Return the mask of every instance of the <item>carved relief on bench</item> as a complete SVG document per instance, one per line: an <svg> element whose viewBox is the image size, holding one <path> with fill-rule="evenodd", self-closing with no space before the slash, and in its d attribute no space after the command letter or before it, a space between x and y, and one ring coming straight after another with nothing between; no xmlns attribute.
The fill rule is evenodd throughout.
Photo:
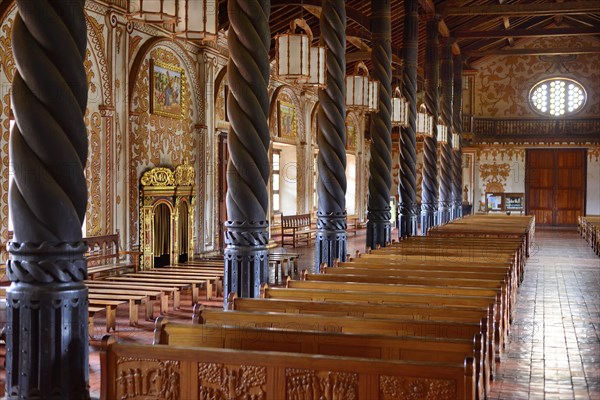
<svg viewBox="0 0 600 400"><path fill-rule="evenodd" d="M198 363L198 383L199 399L251 399L262 400L267 398L267 391L266 387L267 379L267 368L259 366L237 365L228 365L213 363Z"/></svg>
<svg viewBox="0 0 600 400"><path fill-rule="evenodd" d="M117 399L141 398L144 396L150 396L158 400L176 400L180 398L181 389L180 386L180 362L177 361L135 358L133 357L120 357L117 361L117 368L115 380L117 395Z"/></svg>

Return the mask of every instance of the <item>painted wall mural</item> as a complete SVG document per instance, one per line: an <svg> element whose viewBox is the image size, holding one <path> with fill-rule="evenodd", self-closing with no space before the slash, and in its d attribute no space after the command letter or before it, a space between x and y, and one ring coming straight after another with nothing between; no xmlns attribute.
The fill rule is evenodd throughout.
<svg viewBox="0 0 600 400"><path fill-rule="evenodd" d="M188 78L185 84L187 93L195 93L192 89L192 76L181 59L183 55L177 54L171 49L159 44L149 51L141 62L139 72L132 84L134 85L131 98L130 118L129 181L130 187L129 202L130 244L138 243L138 235L139 179L144 171L159 166L176 166L186 162L194 165L196 161L197 137L193 134L195 117L192 94L186 98L186 114L183 119L167 117L150 113L150 59L183 68Z"/></svg>
<svg viewBox="0 0 600 400"><path fill-rule="evenodd" d="M600 114L600 91L597 83L600 79L600 54L580 54L573 58L560 60L556 58L537 56L506 56L485 58L480 62L472 65L478 71L475 81L475 114L484 117L509 118L536 118L540 116L533 112L528 102L529 91L533 85L543 79L559 76L572 78L581 82L586 88L588 100L582 111L578 116L585 117ZM556 48L574 48L598 46L599 41L589 37L554 37L533 39L514 47L533 48L543 47ZM575 75L569 71L579 71Z"/></svg>

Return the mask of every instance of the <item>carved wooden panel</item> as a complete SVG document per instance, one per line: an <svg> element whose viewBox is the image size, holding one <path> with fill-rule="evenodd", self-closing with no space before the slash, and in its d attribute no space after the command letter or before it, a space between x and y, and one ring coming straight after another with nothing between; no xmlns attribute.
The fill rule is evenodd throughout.
<svg viewBox="0 0 600 400"><path fill-rule="evenodd" d="M286 400L354 400L358 399L358 373L350 373L301 369L287 368L285 373L286 385Z"/></svg>
<svg viewBox="0 0 600 400"><path fill-rule="evenodd" d="M266 367L251 366L245 365L228 365L213 363L199 363L198 368L198 386L199 400L263 400L267 398L266 385L267 380L266 371Z"/></svg>
<svg viewBox="0 0 600 400"><path fill-rule="evenodd" d="M143 399L150 398L158 400L173 400L180 399L181 388L180 387L180 362L151 359L145 359L129 357L122 357L117 360L116 383L116 399Z"/></svg>
<svg viewBox="0 0 600 400"><path fill-rule="evenodd" d="M457 392L455 382L450 380L388 376L380 376L380 400L395 400L399 399L408 400L452 400L457 398Z"/></svg>

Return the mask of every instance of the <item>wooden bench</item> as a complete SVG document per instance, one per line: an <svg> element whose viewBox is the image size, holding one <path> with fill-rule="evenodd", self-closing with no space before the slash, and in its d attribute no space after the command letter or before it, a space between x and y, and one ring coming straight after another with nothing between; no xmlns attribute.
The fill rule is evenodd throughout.
<svg viewBox="0 0 600 400"><path fill-rule="evenodd" d="M437 321L482 322L482 330L481 335L491 346L484 347L482 339L483 367L486 383L485 387L489 387L489 379L493 376L495 369L495 352L493 334L493 306L485 307L468 307L434 306L414 304L376 304L345 302L318 302L282 299L260 299L238 298L233 293L228 300L228 310L266 312L282 312L296 314L315 314L327 316L345 316L371 318L385 318ZM193 321L196 322L199 307L195 307Z"/></svg>
<svg viewBox="0 0 600 400"><path fill-rule="evenodd" d="M305 243L308 245L312 241L316 239L316 229L312 228L312 220L310 214L302 214L298 215L289 215L281 217L282 237L281 245L284 246L290 243L286 243L286 238L291 238L291 243L292 247L296 247L297 243Z"/></svg>
<svg viewBox="0 0 600 400"><path fill-rule="evenodd" d="M110 235L94 236L83 238L88 246L88 250L85 256L87 260L87 270L89 279L94 279L98 276L109 275L122 272L127 270L131 270L137 272L139 264L139 258L140 252L130 251L119 251L120 243L118 234L112 234ZM131 261L123 260L121 256L131 256Z"/></svg>
<svg viewBox="0 0 600 400"><path fill-rule="evenodd" d="M480 335L476 335L472 340L419 337L402 337L378 335L345 334L326 332L297 331L292 334L288 331L276 329L242 328L223 326L215 328L209 325L197 325L169 323L166 318L159 318L156 323L154 345L186 346L195 347L286 352L293 352L303 354L317 354L333 356L359 357L386 360L395 360L429 362L461 362L466 357L473 357L476 368L477 399L485 398L486 389L477 379L481 373L477 370L480 366L482 341Z"/></svg>
<svg viewBox="0 0 600 400"><path fill-rule="evenodd" d="M341 399L358 399L381 400L395 398L428 398L440 400L462 399L475 399L475 383L474 360L468 356L461 363L442 363L407 361L393 361L348 357L237 350L148 345L118 344L110 335L103 340L101 358L101 399L152 398L187 399Z"/></svg>
<svg viewBox="0 0 600 400"><path fill-rule="evenodd" d="M150 291L159 291L162 295L160 302L160 309L161 313L166 313L168 308L169 297L173 298L173 309L176 310L179 308L180 298L180 292L179 288L166 285L158 285L134 283L114 281L96 280L95 281L87 280L85 282L88 288L94 288L110 290L114 289L136 291L138 290L143 291L145 290Z"/></svg>
<svg viewBox="0 0 600 400"><path fill-rule="evenodd" d="M600 216L580 216L578 219L578 229L580 234L583 238L592 248L597 255L600 255Z"/></svg>

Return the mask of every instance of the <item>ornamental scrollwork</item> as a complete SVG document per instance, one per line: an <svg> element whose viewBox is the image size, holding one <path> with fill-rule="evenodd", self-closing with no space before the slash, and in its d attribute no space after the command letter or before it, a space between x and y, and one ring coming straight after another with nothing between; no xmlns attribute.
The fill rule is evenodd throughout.
<svg viewBox="0 0 600 400"><path fill-rule="evenodd" d="M144 173L141 179L141 185L145 187L146 186L175 186L175 177L172 171L168 168L158 167Z"/></svg>
<svg viewBox="0 0 600 400"><path fill-rule="evenodd" d="M180 186L193 186L195 182L195 174L194 167L189 164L185 163L182 165L177 166L174 173L175 185Z"/></svg>

